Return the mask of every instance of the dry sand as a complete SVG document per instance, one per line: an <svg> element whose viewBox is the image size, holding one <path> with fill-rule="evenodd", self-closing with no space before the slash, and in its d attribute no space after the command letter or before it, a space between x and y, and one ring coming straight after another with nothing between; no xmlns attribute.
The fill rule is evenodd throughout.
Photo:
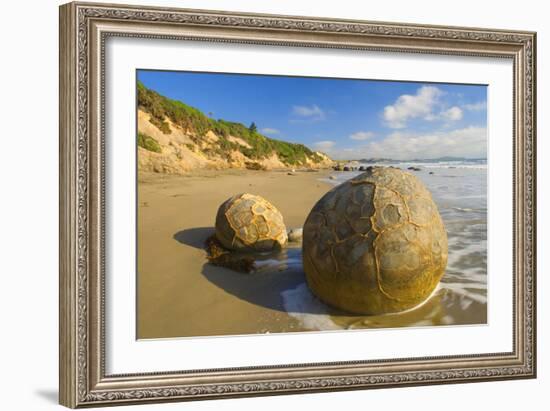
<svg viewBox="0 0 550 411"><path fill-rule="evenodd" d="M140 174L138 188L138 338L156 338L294 331L304 330L298 321L285 312L280 292L303 283L303 274L295 267L287 267L284 278L274 273L263 275L262 281L255 281L254 274L247 275L207 264L203 245L207 237L212 234L217 207L225 200L236 193L247 192L260 195L272 202L282 213L288 228L301 227L313 205L332 186L318 180L329 172L298 172L291 176L282 171L256 171L230 170L226 171L206 171L190 176L174 176L158 174Z"/></svg>

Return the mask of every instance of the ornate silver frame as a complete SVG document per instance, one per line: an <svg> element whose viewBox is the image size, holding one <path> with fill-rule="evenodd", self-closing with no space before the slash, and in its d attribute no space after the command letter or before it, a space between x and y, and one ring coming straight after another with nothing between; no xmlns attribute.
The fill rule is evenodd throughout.
<svg viewBox="0 0 550 411"><path fill-rule="evenodd" d="M536 33L527 32L296 17L84 3L70 3L60 7L60 403L69 407L98 406L119 404L295 393L527 378L536 377L536 303L535 284L536 262L536 111ZM512 59L514 66L514 310L513 352L474 355L274 366L129 375L106 375L104 364L104 243L103 94L104 41L110 36L119 36L294 46L340 48L416 53L486 56Z"/></svg>

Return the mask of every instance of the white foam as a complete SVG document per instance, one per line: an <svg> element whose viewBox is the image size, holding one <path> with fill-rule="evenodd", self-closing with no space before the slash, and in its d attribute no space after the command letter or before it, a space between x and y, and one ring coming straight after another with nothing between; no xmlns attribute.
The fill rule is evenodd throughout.
<svg viewBox="0 0 550 411"><path fill-rule="evenodd" d="M427 168L432 169L467 169L484 170L488 169L486 164L444 164L440 163L430 164L421 164L415 163L415 166Z"/></svg>
<svg viewBox="0 0 550 411"><path fill-rule="evenodd" d="M453 207L451 208L454 210L464 212L473 212L477 210L470 208Z"/></svg>
<svg viewBox="0 0 550 411"><path fill-rule="evenodd" d="M284 308L288 314L300 321L303 327L313 330L337 330L342 328L333 322L329 316L327 307L312 294L306 284L302 283L293 289L286 290L281 293Z"/></svg>
<svg viewBox="0 0 550 411"><path fill-rule="evenodd" d="M464 297L482 304L487 304L487 299L486 295L470 292L464 288L466 286L471 289L475 289L479 290L486 291L486 284L482 284L470 283L466 284L462 283L441 283L442 288L452 290L456 294L458 294Z"/></svg>
<svg viewBox="0 0 550 411"><path fill-rule="evenodd" d="M462 294L459 302L461 309L465 311L466 310L470 307L473 302L473 300L471 299L465 298L464 294L463 296Z"/></svg>

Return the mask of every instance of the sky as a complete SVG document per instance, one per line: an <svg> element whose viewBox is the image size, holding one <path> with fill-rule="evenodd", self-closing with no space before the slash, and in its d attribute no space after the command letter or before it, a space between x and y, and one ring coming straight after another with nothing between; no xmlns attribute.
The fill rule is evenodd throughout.
<svg viewBox="0 0 550 411"><path fill-rule="evenodd" d="M170 98L179 100L202 111L213 118L249 124L254 122L262 134L281 140L304 144L312 149L324 152L335 159L386 158L405 160L412 159L429 159L447 156L473 158L486 158L487 146L487 87L483 85L465 85L441 83L431 83L256 75L138 70L137 77L148 87Z"/></svg>

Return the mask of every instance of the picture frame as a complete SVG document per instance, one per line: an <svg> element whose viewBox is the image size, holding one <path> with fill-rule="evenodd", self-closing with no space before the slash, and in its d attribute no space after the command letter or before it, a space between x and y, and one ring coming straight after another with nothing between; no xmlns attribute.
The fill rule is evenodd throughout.
<svg viewBox="0 0 550 411"><path fill-rule="evenodd" d="M70 408L152 402L176 401L378 388L530 378L536 378L536 34L532 32L301 17L72 2L60 7L60 364L60 403ZM448 56L504 59L513 63L513 131L513 182L513 250L504 251L513 253L512 350L503 352L344 361L282 364L246 365L232 367L111 374L106 372L108 318L105 307L108 284L106 280L106 229L105 225L106 187L105 100L108 85L105 80L106 41L111 38L170 40L175 42L198 41L220 44L242 44L263 47L286 47L384 52L415 56Z"/></svg>

